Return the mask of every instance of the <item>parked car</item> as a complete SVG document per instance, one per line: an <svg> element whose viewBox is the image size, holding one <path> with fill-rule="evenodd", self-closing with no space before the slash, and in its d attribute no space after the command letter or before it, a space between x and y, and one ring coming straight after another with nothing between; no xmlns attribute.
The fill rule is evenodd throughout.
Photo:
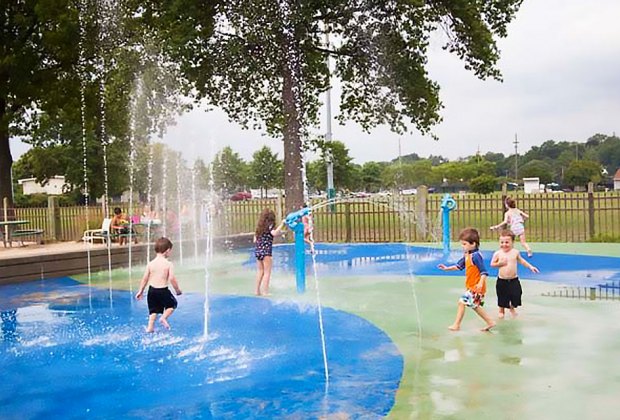
<svg viewBox="0 0 620 420"><path fill-rule="evenodd" d="M234 193L230 198L231 201L239 201L248 200L252 199L252 195L251 192L244 191L241 191Z"/></svg>

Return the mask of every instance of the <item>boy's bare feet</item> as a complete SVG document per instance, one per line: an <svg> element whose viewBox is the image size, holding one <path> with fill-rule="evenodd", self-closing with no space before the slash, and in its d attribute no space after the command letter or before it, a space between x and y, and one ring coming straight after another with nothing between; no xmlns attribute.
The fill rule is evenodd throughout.
<svg viewBox="0 0 620 420"><path fill-rule="evenodd" d="M505 313L503 312L499 312L498 317L500 319L504 319L505 315Z"/></svg>
<svg viewBox="0 0 620 420"><path fill-rule="evenodd" d="M170 326L166 319L162 318L161 317L159 322L165 327L165 328L169 330L170 328Z"/></svg>
<svg viewBox="0 0 620 420"><path fill-rule="evenodd" d="M486 324L488 325L480 330L482 331L489 331L494 327L495 327L496 324L494 323L489 323L491 324Z"/></svg>
<svg viewBox="0 0 620 420"><path fill-rule="evenodd" d="M448 329L452 331L456 331L460 330L460 326L456 325L452 324L454 325L449 326Z"/></svg>
<svg viewBox="0 0 620 420"><path fill-rule="evenodd" d="M152 327L145 327L145 332L148 333L152 333L154 332L154 328Z"/></svg>
<svg viewBox="0 0 620 420"><path fill-rule="evenodd" d="M517 311L513 309L511 309L510 312L512 318L516 318L518 315Z"/></svg>

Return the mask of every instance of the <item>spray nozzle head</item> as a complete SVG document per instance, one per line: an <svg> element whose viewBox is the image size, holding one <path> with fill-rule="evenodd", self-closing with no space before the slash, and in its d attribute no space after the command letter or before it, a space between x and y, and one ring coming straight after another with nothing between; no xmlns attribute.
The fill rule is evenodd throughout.
<svg viewBox="0 0 620 420"><path fill-rule="evenodd" d="M286 217L285 222L290 229L294 229L301 221L301 219L305 216L309 215L311 213L311 209L309 207L305 207L297 211L289 213Z"/></svg>
<svg viewBox="0 0 620 420"><path fill-rule="evenodd" d="M449 195L451 194L445 194L442 199L441 206L442 209L453 210L456 208L456 201Z"/></svg>

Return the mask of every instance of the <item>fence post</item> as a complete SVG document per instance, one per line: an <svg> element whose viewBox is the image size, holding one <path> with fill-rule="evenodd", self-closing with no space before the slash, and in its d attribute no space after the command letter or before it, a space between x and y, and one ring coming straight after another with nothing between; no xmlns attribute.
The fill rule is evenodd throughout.
<svg viewBox="0 0 620 420"><path fill-rule="evenodd" d="M8 221L8 199L7 197L3 197L3 219L5 222ZM7 245L5 244L9 241L8 232L8 226L5 226L4 231L5 238L4 239L5 246Z"/></svg>
<svg viewBox="0 0 620 420"><path fill-rule="evenodd" d="M595 234L595 219L594 214L595 210L594 205L594 184L591 182L589 182L587 191L588 193L588 200L589 232L589 239L594 238Z"/></svg>
<svg viewBox="0 0 620 420"><path fill-rule="evenodd" d="M54 241L60 240L61 234L60 211L58 204L58 198L54 196L48 196L48 208L47 206L49 232L50 238Z"/></svg>
<svg viewBox="0 0 620 420"><path fill-rule="evenodd" d="M426 212L428 196L428 188L424 185L420 185L417 189L417 193L415 197L415 223L417 231L421 234L423 242L427 240L427 217Z"/></svg>
<svg viewBox="0 0 620 420"><path fill-rule="evenodd" d="M282 191L278 189L278 193L276 199L276 220L280 221L283 219L282 202L283 202L282 197Z"/></svg>
<svg viewBox="0 0 620 420"><path fill-rule="evenodd" d="M351 242L351 217L350 202L348 201L344 203L345 205L345 242Z"/></svg>

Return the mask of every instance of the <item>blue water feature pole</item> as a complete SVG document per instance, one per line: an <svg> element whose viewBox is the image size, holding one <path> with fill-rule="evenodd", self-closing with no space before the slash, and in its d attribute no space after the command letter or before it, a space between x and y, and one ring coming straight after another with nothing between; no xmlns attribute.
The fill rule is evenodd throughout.
<svg viewBox="0 0 620 420"><path fill-rule="evenodd" d="M304 225L302 221L302 217L310 215L312 209L306 207L286 215L285 222L294 233L295 241L295 258L296 280L297 293L305 293L305 278L306 276L305 261Z"/></svg>
<svg viewBox="0 0 620 420"><path fill-rule="evenodd" d="M450 195L446 193L443 197L441 202L442 214L443 240L443 248L444 254L450 254L450 222L449 215L450 211L456 209L457 203Z"/></svg>

